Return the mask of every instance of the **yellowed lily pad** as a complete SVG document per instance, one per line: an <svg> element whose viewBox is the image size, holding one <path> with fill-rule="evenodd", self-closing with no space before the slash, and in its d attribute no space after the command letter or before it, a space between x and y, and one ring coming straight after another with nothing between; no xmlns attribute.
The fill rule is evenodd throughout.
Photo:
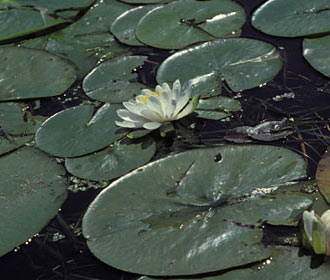
<svg viewBox="0 0 330 280"><path fill-rule="evenodd" d="M330 148L328 147L318 165L316 174L316 178L319 188L321 192L329 203L330 203Z"/></svg>

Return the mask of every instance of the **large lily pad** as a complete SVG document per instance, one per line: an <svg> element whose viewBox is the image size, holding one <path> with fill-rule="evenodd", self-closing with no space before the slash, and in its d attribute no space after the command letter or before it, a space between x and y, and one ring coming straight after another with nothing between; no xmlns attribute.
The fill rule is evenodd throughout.
<svg viewBox="0 0 330 280"><path fill-rule="evenodd" d="M0 256L5 254L37 233L54 217L66 197L66 186L65 171L62 166L57 164L55 160L39 150L32 148L26 147L0 157L0 225L1 229L0 234Z"/></svg>
<svg viewBox="0 0 330 280"><path fill-rule="evenodd" d="M289 37L296 37L321 33L330 31L330 23L329 19L330 15L330 8L328 0L298 0L300 1L292 0L269 0L258 8L254 13L252 17L252 25L263 32L271 35Z"/></svg>
<svg viewBox="0 0 330 280"><path fill-rule="evenodd" d="M199 94L201 98L207 98L220 95L222 91L222 83L223 85L222 77L216 72L212 72L204 75L198 76L195 78L188 80L183 86L183 87L188 88L190 88L191 92L191 96L192 98L195 94Z"/></svg>
<svg viewBox="0 0 330 280"><path fill-rule="evenodd" d="M257 40L242 38L232 38L230 39L219 39L186 49L178 52L167 58L160 66L157 72L157 79L158 83L167 82L172 82L178 78L183 82L195 79L203 81L203 77L209 76L214 77L210 80L214 86L214 91L218 92L218 87L219 83L214 83L215 78L223 78L231 89L236 92L242 90L252 88L269 81L279 72L282 66L282 60L277 50L273 45Z"/></svg>
<svg viewBox="0 0 330 280"><path fill-rule="evenodd" d="M41 11L37 11L31 8L17 8L4 9L0 10L0 43L7 43L16 38L26 38L26 36L42 32L60 25L67 25L71 22L61 19L55 19L51 17L45 13Z"/></svg>
<svg viewBox="0 0 330 280"><path fill-rule="evenodd" d="M6 153L23 145L34 138L34 134L39 124L29 113L24 111L24 105L16 103L0 103L0 155Z"/></svg>
<svg viewBox="0 0 330 280"><path fill-rule="evenodd" d="M5 47L0 49L0 100L15 100L32 98L56 96L62 94L75 80L75 69L72 65L57 56L44 51L30 49L19 47Z"/></svg>
<svg viewBox="0 0 330 280"><path fill-rule="evenodd" d="M36 9L45 8L53 10L62 9L78 8L83 7L89 6L94 0L59 0L53 1L55 0L37 0L39 1L33 0L2 0L0 3L0 7L13 7L18 6L16 7L25 6L34 6Z"/></svg>
<svg viewBox="0 0 330 280"><path fill-rule="evenodd" d="M117 134L118 127L115 125L115 121L118 117L116 111L123 106L119 105L115 105L105 104L94 113L95 109L93 105L83 105L70 108L62 111L54 115L44 122L38 130L37 129L35 140L39 148L53 155L61 157L74 157L84 155L101 149L112 143L122 137L123 135L119 133Z"/></svg>
<svg viewBox="0 0 330 280"><path fill-rule="evenodd" d="M305 58L311 65L314 68L318 71L325 75L325 76L330 77L330 36L323 36L325 37L311 39L307 39L307 38L303 40L303 54Z"/></svg>
<svg viewBox="0 0 330 280"><path fill-rule="evenodd" d="M118 57L103 63L88 74L83 82L83 89L90 98L104 102L121 103L130 99L140 94L141 89L146 88L146 86L138 82L137 78L137 73L134 73L134 69L142 65L147 58L146 56L126 56L122 57Z"/></svg>
<svg viewBox="0 0 330 280"><path fill-rule="evenodd" d="M303 210L312 204L311 200L296 192L281 194L281 190L291 188L282 184L305 177L305 164L303 158L290 150L269 146L236 145L190 151L172 156L149 164L130 173L113 183L99 194L89 207L83 219L83 233L93 254L109 265L132 272L151 275L187 275L219 270L258 261L269 256L268 250L261 244L262 230L257 225L263 221L275 224L288 224L296 221Z"/></svg>
<svg viewBox="0 0 330 280"><path fill-rule="evenodd" d="M68 27L68 32L75 35L108 33L109 31L109 27L118 16L130 9L134 8L134 6L115 0L98 0L91 8L83 17L73 24Z"/></svg>
<svg viewBox="0 0 330 280"><path fill-rule="evenodd" d="M104 1L98 1L82 18L65 29L54 33L50 35L35 39L29 40L22 45L29 47L42 49L62 55L74 62L77 66L78 70L77 77L82 78L98 64L105 60L122 54L127 52L127 48L119 44L109 32L109 26L118 16L132 7L132 6L113 0L106 0Z"/></svg>
<svg viewBox="0 0 330 280"><path fill-rule="evenodd" d="M154 9L141 18L136 28L136 37L142 42L153 47L169 49L180 49L197 42L207 41L215 38L233 36L238 33L245 20L245 13L243 8L235 2L228 0L209 0L205 1L185 0L180 0Z"/></svg>
<svg viewBox="0 0 330 280"><path fill-rule="evenodd" d="M291 280L295 279L304 280L308 280L312 279L319 280L326 280L329 278L330 270L330 262L328 261L324 263L318 268L311 268L311 260L310 256L299 256L299 248L278 247L278 248L272 250L271 254L268 259L261 263L248 268L235 270L230 272L213 276L203 277L197 277L193 279L214 280L254 280L258 279L267 280ZM150 280L154 278L143 276L137 280ZM192 279L190 278L174 278L177 280Z"/></svg>
<svg viewBox="0 0 330 280"><path fill-rule="evenodd" d="M176 0L119 0L122 2L133 4L149 4L164 3L168 3Z"/></svg>
<svg viewBox="0 0 330 280"><path fill-rule="evenodd" d="M47 36L46 36L26 41L22 46L33 48L43 49L60 55L74 62L77 68L77 78L81 79L91 70L97 65L105 60L122 54L127 52L127 48L124 47L117 42L112 35L107 33L78 35L71 34L69 29L65 29Z"/></svg>
<svg viewBox="0 0 330 280"><path fill-rule="evenodd" d="M140 19L147 13L153 9L160 6L158 5L148 5L144 6L140 6L130 10L120 15L113 23L110 28L111 33L121 42L128 45L137 46L144 46L144 44L137 40L135 35L136 27Z"/></svg>
<svg viewBox="0 0 330 280"><path fill-rule="evenodd" d="M155 152L156 145L153 143L147 147L143 147L142 143L136 144L122 144L117 142L103 150L86 156L75 158L67 158L65 161L65 167L70 173L78 177L91 180L102 181L110 180L123 175L136 168L139 167L148 162Z"/></svg>

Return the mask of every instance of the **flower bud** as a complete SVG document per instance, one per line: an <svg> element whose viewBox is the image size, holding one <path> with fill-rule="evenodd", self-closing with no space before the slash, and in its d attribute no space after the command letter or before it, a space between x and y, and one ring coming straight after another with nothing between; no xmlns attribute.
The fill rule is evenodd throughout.
<svg viewBox="0 0 330 280"><path fill-rule="evenodd" d="M303 245L308 248L312 248L316 254L323 254L330 255L330 209L323 213L320 218L313 210L310 212L304 210L303 217Z"/></svg>

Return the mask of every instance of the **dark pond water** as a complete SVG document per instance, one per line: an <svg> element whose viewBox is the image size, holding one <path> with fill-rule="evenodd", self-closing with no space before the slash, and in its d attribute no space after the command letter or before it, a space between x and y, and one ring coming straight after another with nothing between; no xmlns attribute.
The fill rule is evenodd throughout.
<svg viewBox="0 0 330 280"><path fill-rule="evenodd" d="M329 134L320 118L330 118L330 81L310 66L302 56L302 39L292 39L267 36L252 28L250 24L250 20L253 10L265 1L261 0L235 0L246 9L248 20L243 29L242 37L254 38L272 43L280 49L284 62L284 67L275 79L263 87L244 91L241 98L243 110L230 124L221 124L211 121L199 124L200 133L196 136L201 143L213 143L220 142L228 126L255 125L264 120L278 120L285 117L294 117L297 124L297 133L291 137L270 144L284 146L308 155L309 171L309 176L314 177L316 164L327 145L326 138L320 136ZM94 258L86 247L84 240L79 231L82 216L88 205L100 190L89 190L84 192L70 193L59 215L35 238L27 245L22 245L19 249L9 253L0 259L0 265L1 279L9 280L14 279L36 280L85 279L96 280L123 279L135 279L139 276L117 270L106 265ZM61 103L55 99L46 99L41 102L41 108L37 113L49 116L62 109ZM152 75L153 63L146 65L140 72L140 79L147 82L153 86L155 81ZM294 93L295 98L286 98L279 103L272 98L285 93ZM166 52L162 52L157 55L150 56L150 60L159 62L166 57ZM225 95L231 96L235 94L225 90ZM66 104L70 106L80 102L78 101ZM69 89L66 97L70 96ZM59 240L55 241L56 236Z"/></svg>

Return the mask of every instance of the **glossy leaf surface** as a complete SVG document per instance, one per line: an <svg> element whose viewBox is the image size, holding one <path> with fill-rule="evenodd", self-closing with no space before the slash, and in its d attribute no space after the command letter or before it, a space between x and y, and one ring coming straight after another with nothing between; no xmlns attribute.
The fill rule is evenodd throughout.
<svg viewBox="0 0 330 280"><path fill-rule="evenodd" d="M18 38L24 39L28 35L35 34L39 33L63 24L69 23L70 22L62 19L57 19L50 17L44 10L44 14L42 11L37 11L31 8L25 8L5 8L0 11L0 43L7 43L11 40Z"/></svg>
<svg viewBox="0 0 330 280"><path fill-rule="evenodd" d="M149 4L164 3L168 3L176 0L121 0L121 2L123 2L133 4Z"/></svg>
<svg viewBox="0 0 330 280"><path fill-rule="evenodd" d="M1 77L0 82L0 100L14 100L54 96L62 94L76 79L74 66L59 57L44 51L30 49L19 47L5 47L0 49L0 73Z"/></svg>
<svg viewBox="0 0 330 280"><path fill-rule="evenodd" d="M101 181L110 180L123 175L134 169L143 165L152 157L155 152L155 142L145 147L141 144L121 144L118 142L103 150L86 156L74 158L66 158L65 163L66 169L72 174L78 177L96 181Z"/></svg>
<svg viewBox="0 0 330 280"><path fill-rule="evenodd" d="M165 60L160 66L157 72L157 79L158 83L167 82L172 82L179 78L182 83L186 82L192 79L203 81L205 77L212 76L211 80L214 85L214 91L218 91L219 83L214 83L216 77L219 79L223 78L232 90L236 92L258 86L274 78L280 70L282 66L282 61L276 48L272 45L261 41L243 38L234 38L230 39L220 39L205 43L177 52Z"/></svg>
<svg viewBox="0 0 330 280"><path fill-rule="evenodd" d="M300 1L292 0L269 0L259 7L254 13L252 17L252 25L256 28L267 34L276 36L293 37L297 37L321 33L330 31L330 24L329 20L330 14L329 0L298 0Z"/></svg>
<svg viewBox="0 0 330 280"><path fill-rule="evenodd" d="M118 57L107 61L91 71L86 77L83 82L83 89L90 98L104 102L117 103L121 103L130 99L140 94L141 90L148 87L138 82L138 75L134 70L144 63L147 58L146 56L124 56L122 57Z"/></svg>
<svg viewBox="0 0 330 280"><path fill-rule="evenodd" d="M43 49L63 56L71 60L77 65L78 71L77 75L79 79L83 77L98 64L105 60L127 52L127 48L119 44L109 32L109 27L118 16L129 9L134 7L127 4L114 0L107 0L103 1L97 1L95 5L79 20L68 27L62 30L46 36L30 40L24 43L24 46Z"/></svg>
<svg viewBox="0 0 330 280"><path fill-rule="evenodd" d="M219 120L229 116L231 116L231 111L239 111L241 108L240 102L237 100L222 96L216 96L218 97L214 97L206 99L200 99L199 102L198 106L194 112L198 114L198 118L199 117L207 119Z"/></svg>
<svg viewBox="0 0 330 280"><path fill-rule="evenodd" d="M34 138L34 134L39 124L29 113L24 111L24 105L17 103L0 103L0 155L6 153L19 147L30 141Z"/></svg>
<svg viewBox="0 0 330 280"><path fill-rule="evenodd" d="M136 35L139 40L147 45L159 48L172 49L180 49L197 42L201 42L211 40L215 38L231 36L239 33L241 27L245 21L245 13L243 8L235 2L228 0L209 0L205 1L185 0L179 0L152 10L140 19L136 28Z"/></svg>
<svg viewBox="0 0 330 280"><path fill-rule="evenodd" d="M330 36L325 36L323 37L311 39L307 39L307 38L303 40L303 54L306 60L310 63L313 68L320 72L324 75L328 77L330 77Z"/></svg>
<svg viewBox="0 0 330 280"><path fill-rule="evenodd" d="M64 177L65 172L62 166L56 163L54 159L37 149L26 147L0 157L0 225L1 229L0 234L0 255L3 255L33 236L41 230L56 214L66 197L66 181Z"/></svg>
<svg viewBox="0 0 330 280"><path fill-rule="evenodd" d="M124 135L115 132L119 129L115 124L115 120L117 119L117 109L122 108L122 106L113 104L114 105L106 104L94 113L94 106L90 105L82 105L64 110L54 115L44 122L38 130L35 138L37 146L41 149L56 156L63 157L75 157L90 153L101 149L112 143Z"/></svg>
<svg viewBox="0 0 330 280"><path fill-rule="evenodd" d="M130 10L122 14L115 20L111 26L110 30L113 35L121 42L128 45L137 46L144 46L143 42L138 41L135 34L137 24L142 17L147 13L159 5L147 5L145 6L140 6Z"/></svg>
<svg viewBox="0 0 330 280"><path fill-rule="evenodd" d="M295 279L306 280L314 279L321 280L327 280L330 272L330 263L327 261L317 268L311 268L311 256L300 256L298 248L290 247L278 247L274 249L273 248L268 259L261 263L245 269L239 269L226 273L218 275L206 277L197 277L193 279L208 280L251 280L261 279L264 280L291 280ZM152 278L144 276L137 280L150 280L156 278ZM174 278L177 280L192 279L190 278Z"/></svg>
<svg viewBox="0 0 330 280"><path fill-rule="evenodd" d="M200 149L179 154L151 163L132 172L114 182L99 194L89 207L83 219L83 232L88 241L88 245L93 254L109 265L132 272L151 275L187 275L219 270L254 262L269 256L268 250L261 244L262 230L256 226L261 220L273 224L297 224L297 216L312 203L311 199L296 192L286 193L290 186L282 186L287 182L305 177L305 164L303 159L292 151L281 148L268 146L228 146L218 148Z"/></svg>

